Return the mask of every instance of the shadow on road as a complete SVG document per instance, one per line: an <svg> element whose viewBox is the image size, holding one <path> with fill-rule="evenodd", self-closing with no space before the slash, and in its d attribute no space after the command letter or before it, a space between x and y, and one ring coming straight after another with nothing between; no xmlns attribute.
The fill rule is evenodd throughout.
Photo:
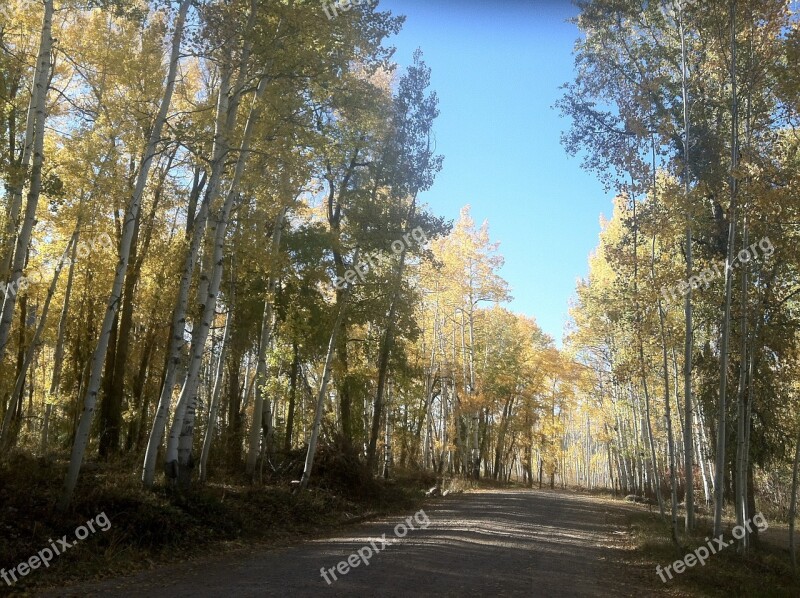
<svg viewBox="0 0 800 598"><path fill-rule="evenodd" d="M639 567L632 569L625 564L624 515L627 507L585 496L556 492L496 490L472 493L439 500L423 508L431 523L424 529L411 518L413 526L401 540L395 536L395 526L404 523L405 517L389 518L359 525L331 538L314 540L289 548L257 552L242 552L142 573L130 577L93 584L48 595L71 596L279 596L629 596L651 595L660 589ZM363 563L342 575L336 565L364 547L382 547L380 539L383 534L390 543ZM321 574L323 566L327 572L328 584Z"/></svg>

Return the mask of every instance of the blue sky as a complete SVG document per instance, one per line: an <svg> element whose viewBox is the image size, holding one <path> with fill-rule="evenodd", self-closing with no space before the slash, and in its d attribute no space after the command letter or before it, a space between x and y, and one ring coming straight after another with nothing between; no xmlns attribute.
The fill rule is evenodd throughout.
<svg viewBox="0 0 800 598"><path fill-rule="evenodd" d="M506 259L502 274L512 287L512 310L534 316L544 331L560 341L577 279L587 274L589 252L597 245L600 213L611 214L611 200L595 177L580 168L580 159L567 156L559 141L561 131L570 125L551 108L560 95L559 86L573 77L572 49L579 30L566 20L578 11L568 0L426 0L381 0L379 8L408 16L402 32L390 41L398 48L396 58L401 65L410 64L413 51L419 47L432 71L432 87L439 96L441 114L435 126L438 152L445 156L444 167L431 190L422 197L435 213L455 220L462 206L470 203L476 224L488 219L492 238L500 243L500 252Z"/></svg>

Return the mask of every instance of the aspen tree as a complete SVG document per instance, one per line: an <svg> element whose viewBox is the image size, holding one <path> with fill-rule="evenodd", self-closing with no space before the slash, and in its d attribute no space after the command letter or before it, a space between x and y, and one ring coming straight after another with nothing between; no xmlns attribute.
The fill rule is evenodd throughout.
<svg viewBox="0 0 800 598"><path fill-rule="evenodd" d="M30 159L31 172L27 187L27 194L24 215L13 250L13 258L5 258L10 265L8 274L4 273L5 267L0 270L3 280L8 280L8 285L19 286L27 257L42 188L42 174L44 158L44 138L46 114L46 103L52 66L51 55L53 43L52 30L52 23L54 12L54 0L43 0L44 7L39 48L33 87L31 94L21 167L26 168ZM5 293L0 314L0 363L4 358L11 329L18 293ZM23 190L21 185L12 190L8 224L14 228Z"/></svg>
<svg viewBox="0 0 800 598"><path fill-rule="evenodd" d="M100 337L92 358L90 379L85 395L84 408L73 446L69 468L58 507L62 511L66 509L71 501L77 481L87 444L101 380L102 368L108 346L109 339L121 296L122 288L127 270L130 247L133 235L133 229L149 174L150 167L157 153L157 147L161 140L161 134L171 102L176 82L180 49L186 18L191 0L182 0L177 14L171 44L171 48L167 79L159 110L154 120L150 137L146 146L133 193L128 204L119 251L119 262L116 269L114 281L100 333Z"/></svg>

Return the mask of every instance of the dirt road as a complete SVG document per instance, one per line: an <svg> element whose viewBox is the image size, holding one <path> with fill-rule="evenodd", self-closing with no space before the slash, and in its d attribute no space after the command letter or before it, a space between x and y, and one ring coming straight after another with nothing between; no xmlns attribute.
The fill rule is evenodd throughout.
<svg viewBox="0 0 800 598"><path fill-rule="evenodd" d="M329 538L309 541L293 547L266 551L249 550L139 573L131 576L42 594L50 596L244 597L283 596L534 596L561 597L584 596L632 596L653 595L662 589L653 573L626 564L625 510L632 507L579 495L539 491L503 491L478 492L450 497L429 503L419 512L357 525ZM320 573L324 566L329 583Z"/></svg>

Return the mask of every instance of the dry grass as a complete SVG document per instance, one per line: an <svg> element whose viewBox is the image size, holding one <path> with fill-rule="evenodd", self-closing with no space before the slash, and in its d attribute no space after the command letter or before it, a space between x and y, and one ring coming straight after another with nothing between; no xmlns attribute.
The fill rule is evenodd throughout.
<svg viewBox="0 0 800 598"><path fill-rule="evenodd" d="M698 564L680 574L673 574L673 579L665 581L665 590L673 589L674 595L695 596L738 596L777 597L800 596L800 582L793 576L787 552L767 542L760 542L760 546L744 557L737 554L736 545L731 545L710 556L703 567ZM679 549L675 547L671 540L669 525L661 520L657 513L642 512L630 514L629 525L636 550L634 557L638 562L652 568L654 577L658 579L654 568L659 565L663 568L703 545L712 537L711 522L707 517L698 520L698 532L688 537L681 536ZM725 536L725 542L732 539L729 526Z"/></svg>

